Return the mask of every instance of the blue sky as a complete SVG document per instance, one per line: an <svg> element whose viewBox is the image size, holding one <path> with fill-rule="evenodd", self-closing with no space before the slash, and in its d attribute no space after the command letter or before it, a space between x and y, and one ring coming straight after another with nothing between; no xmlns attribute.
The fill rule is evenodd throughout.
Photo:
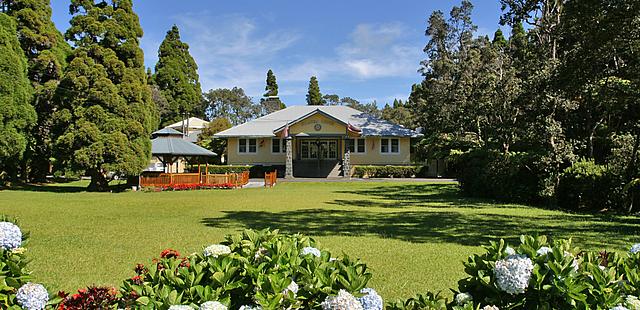
<svg viewBox="0 0 640 310"><path fill-rule="evenodd" d="M277 76L281 98L288 105L305 104L305 97L310 76L317 75L322 94L337 94L341 97L347 96L366 102L377 100L379 106L396 98L407 99L412 84L422 80L417 72L420 60L424 58L422 51L427 39L424 35L427 17L436 9L448 13L453 5L459 5L459 1L430 0L369 1L361 0L290 1L278 0L212 1L190 0L136 0L134 5L145 33L140 45L145 51L146 66L154 68L157 58L157 50L168 29L174 24L179 26L183 41L189 44L191 53L197 62L203 91L215 88L241 87L257 101L264 91L266 71L271 68ZM480 34L492 34L497 29L500 12L499 0L475 0L473 18ZM62 32L69 27L68 0L52 0L53 20Z"/></svg>

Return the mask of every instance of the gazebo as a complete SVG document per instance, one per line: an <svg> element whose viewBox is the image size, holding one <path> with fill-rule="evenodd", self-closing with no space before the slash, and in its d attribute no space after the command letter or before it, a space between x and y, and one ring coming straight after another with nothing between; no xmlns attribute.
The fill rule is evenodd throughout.
<svg viewBox="0 0 640 310"><path fill-rule="evenodd" d="M163 172L157 172L147 171L142 173L140 177L140 187L158 187L188 185L211 185L230 184L235 187L244 185L248 180L248 174L227 174L221 175L208 173L208 159L217 156L217 154L184 139L183 133L171 128L165 128L152 133L152 156L158 159L164 166ZM192 165L197 163L198 167L197 173L179 173L179 171L172 171L174 164L182 160ZM201 168L204 161L205 167L204 172Z"/></svg>

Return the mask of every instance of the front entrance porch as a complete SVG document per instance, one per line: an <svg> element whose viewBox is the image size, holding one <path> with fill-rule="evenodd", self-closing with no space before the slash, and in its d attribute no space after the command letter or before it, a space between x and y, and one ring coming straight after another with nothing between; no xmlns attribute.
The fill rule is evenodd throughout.
<svg viewBox="0 0 640 310"><path fill-rule="evenodd" d="M344 141L342 137L295 137L293 140L294 149L293 162L293 177L300 177L326 178L343 176L342 167L343 159Z"/></svg>

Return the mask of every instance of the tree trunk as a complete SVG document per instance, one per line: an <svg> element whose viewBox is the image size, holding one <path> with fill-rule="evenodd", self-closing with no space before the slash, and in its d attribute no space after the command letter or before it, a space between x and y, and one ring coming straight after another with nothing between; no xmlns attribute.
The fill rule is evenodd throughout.
<svg viewBox="0 0 640 310"><path fill-rule="evenodd" d="M91 181L88 187L87 188L88 191L101 192L105 192L109 190L109 185L104 174L98 169L92 169L88 171L87 172L90 177L91 177Z"/></svg>

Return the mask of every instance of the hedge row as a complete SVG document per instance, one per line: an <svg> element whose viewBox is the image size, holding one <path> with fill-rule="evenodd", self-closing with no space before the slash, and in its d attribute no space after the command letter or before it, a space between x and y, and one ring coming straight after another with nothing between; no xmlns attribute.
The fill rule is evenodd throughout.
<svg viewBox="0 0 640 310"><path fill-rule="evenodd" d="M227 236L221 243L207 246L201 252L185 256L172 249L165 250L148 265L137 264L132 277L123 281L119 289L94 286L78 290L75 294L60 292L51 295L43 285L31 282L23 246L24 237L18 226L11 222L0 222L0 274L3 284L0 288L0 308L15 310L65 309L69 310L92 309L229 310L280 309L367 310L383 310L383 298L367 285L372 276L366 264L345 254L335 257L328 251L318 249L315 240L302 235L286 235L266 229L261 231L247 230L238 234ZM438 293L428 292L409 299L388 302L385 309L404 310L432 309L436 310L563 309L640 309L640 244L633 245L628 253L582 251L572 246L570 240L547 241L546 237L521 236L519 245L510 245L501 240L485 247L485 253L470 256L464 264L465 275L458 283L455 298L450 301Z"/></svg>
<svg viewBox="0 0 640 310"><path fill-rule="evenodd" d="M277 171L280 178L284 177L285 166L281 165L266 166L258 165L208 165L208 172L211 174L238 173L239 172L249 171L251 178L262 178L266 172L270 172ZM197 172L197 166L191 168L188 170Z"/></svg>
<svg viewBox="0 0 640 310"><path fill-rule="evenodd" d="M353 177L362 178L403 178L422 177L426 177L428 171L428 167L424 166L378 166L370 165L366 166L362 165L357 165L353 167Z"/></svg>

